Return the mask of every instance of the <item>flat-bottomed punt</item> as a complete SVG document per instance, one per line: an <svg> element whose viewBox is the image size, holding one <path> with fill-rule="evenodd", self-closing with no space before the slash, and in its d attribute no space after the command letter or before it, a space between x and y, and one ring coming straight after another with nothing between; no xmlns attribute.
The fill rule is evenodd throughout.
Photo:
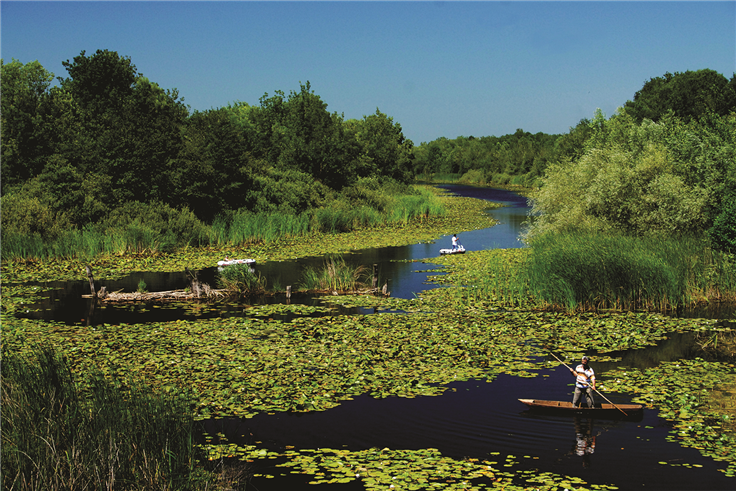
<svg viewBox="0 0 736 491"><path fill-rule="evenodd" d="M567 412L573 414L584 414L592 416L601 415L612 416L619 415L624 416L624 412L628 416L635 416L640 414L643 410L644 406L640 404L621 404L597 403L592 409L584 405L578 407L574 407L572 402L566 401L538 400L534 399L520 399L518 400L533 409Z"/></svg>

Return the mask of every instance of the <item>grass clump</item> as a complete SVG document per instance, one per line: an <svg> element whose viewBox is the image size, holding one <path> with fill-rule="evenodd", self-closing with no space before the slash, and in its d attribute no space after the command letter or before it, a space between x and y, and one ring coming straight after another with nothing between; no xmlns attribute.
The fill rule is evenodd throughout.
<svg viewBox="0 0 736 491"><path fill-rule="evenodd" d="M34 490L39 489L202 489L209 478L204 471L195 467L197 457L193 439L195 424L189 400L172 395L153 392L145 387L133 384L127 385L104 378L98 372L81 381L75 378L66 359L49 348L34 348L30 355L3 351L2 386L3 426L2 431L2 485L4 489Z"/></svg>
<svg viewBox="0 0 736 491"><path fill-rule="evenodd" d="M311 291L336 291L341 292L354 291L364 286L363 280L366 278L366 269L363 265L355 266L351 266L347 264L341 255L329 255L326 260L322 269L311 268L307 268L304 273L301 289Z"/></svg>
<svg viewBox="0 0 736 491"><path fill-rule="evenodd" d="M267 281L260 273L256 273L248 264L233 264L223 268L218 277L218 286L240 295L257 294L264 293L267 288Z"/></svg>

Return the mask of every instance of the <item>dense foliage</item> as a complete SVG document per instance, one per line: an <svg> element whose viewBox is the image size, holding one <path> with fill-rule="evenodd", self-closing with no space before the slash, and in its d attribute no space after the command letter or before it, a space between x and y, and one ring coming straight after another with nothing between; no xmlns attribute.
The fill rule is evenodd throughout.
<svg viewBox="0 0 736 491"><path fill-rule="evenodd" d="M638 122L648 119L657 121L670 111L685 121L696 120L711 113L723 116L736 109L736 73L730 80L713 70L707 69L702 70L668 73L661 77L655 77L646 82L642 88L635 95L633 101L627 101L624 106L629 114Z"/></svg>
<svg viewBox="0 0 736 491"><path fill-rule="evenodd" d="M530 187L538 185L548 163L555 155L556 143L560 135L550 135L542 133L532 134L519 129L514 134L506 135L500 137L486 136L478 138L461 136L451 140L443 137L428 143L424 142L415 149L415 171L417 175L430 179L434 176L452 174L462 176L459 181L483 185L490 184L503 185L512 184Z"/></svg>
<svg viewBox="0 0 736 491"><path fill-rule="evenodd" d="M93 228L108 231L142 224L156 229L157 215L166 215L165 220L191 224L178 245L192 243L192 236L199 236L203 225L210 225L219 215L227 220L233 213L244 212L296 215L344 201L344 208L352 208L353 187L363 181L407 183L412 177L413 143L404 137L400 125L379 111L360 120L345 121L342 115L327 110L327 105L311 88L309 81L287 95L280 91L262 97L257 107L241 102L204 111L189 112L176 90L165 90L139 73L129 58L105 49L90 55L82 54L63 64L69 74L52 87L54 76L38 63L2 62L2 116L3 234L12 243L34 237L45 244L61 237L66 231Z"/></svg>

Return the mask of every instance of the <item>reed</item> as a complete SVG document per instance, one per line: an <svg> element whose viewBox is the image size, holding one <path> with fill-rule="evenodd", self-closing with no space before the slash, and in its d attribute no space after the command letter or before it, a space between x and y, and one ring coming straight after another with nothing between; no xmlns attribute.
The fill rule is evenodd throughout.
<svg viewBox="0 0 736 491"><path fill-rule="evenodd" d="M195 466L199 450L194 444L195 423L189 402L177 396L155 393L143 386L108 380L98 373L81 380L75 378L66 359L49 348L34 348L29 356L3 352L2 402L3 414L2 445L2 484L4 489L32 490L105 489L203 489L211 480L205 472Z"/></svg>
<svg viewBox="0 0 736 491"><path fill-rule="evenodd" d="M229 266L224 267L217 278L218 286L238 295L250 295L264 293L267 287L267 281L260 273L256 273L248 264L234 264Z"/></svg>
<svg viewBox="0 0 736 491"><path fill-rule="evenodd" d="M616 235L570 233L566 234L546 234L533 240L529 254L515 276L500 268L498 278L489 281L489 286L500 296L518 303L532 298L540 305L553 305L570 310L581 309L644 309L664 311L690 306L707 298L733 298L736 274L728 255L713 253L704 240L689 238L645 238Z"/></svg>
<svg viewBox="0 0 736 491"><path fill-rule="evenodd" d="M310 232L310 223L309 216L305 214L296 215L280 213L269 213L263 212L255 213L242 209L235 214L221 241L228 244L240 244L257 241L269 242L284 237L304 235Z"/></svg>
<svg viewBox="0 0 736 491"><path fill-rule="evenodd" d="M364 282L367 278L366 268L362 265L356 266L352 266L347 264L341 255L329 255L325 261L322 269L308 268L304 271L301 287L302 290L314 291L336 291L341 292L354 291L364 286Z"/></svg>

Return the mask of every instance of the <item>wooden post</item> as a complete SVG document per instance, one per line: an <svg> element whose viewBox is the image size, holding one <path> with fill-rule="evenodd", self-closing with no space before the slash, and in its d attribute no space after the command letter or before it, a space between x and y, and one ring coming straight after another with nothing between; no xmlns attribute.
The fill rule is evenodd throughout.
<svg viewBox="0 0 736 491"><path fill-rule="evenodd" d="M86 265L86 271L89 281L91 292L93 298L96 298L95 286L94 285L93 273L91 267L88 265Z"/></svg>
<svg viewBox="0 0 736 491"><path fill-rule="evenodd" d="M373 267L372 287L374 290L377 286L377 280L378 282L377 273L377 263L376 265L374 262Z"/></svg>

